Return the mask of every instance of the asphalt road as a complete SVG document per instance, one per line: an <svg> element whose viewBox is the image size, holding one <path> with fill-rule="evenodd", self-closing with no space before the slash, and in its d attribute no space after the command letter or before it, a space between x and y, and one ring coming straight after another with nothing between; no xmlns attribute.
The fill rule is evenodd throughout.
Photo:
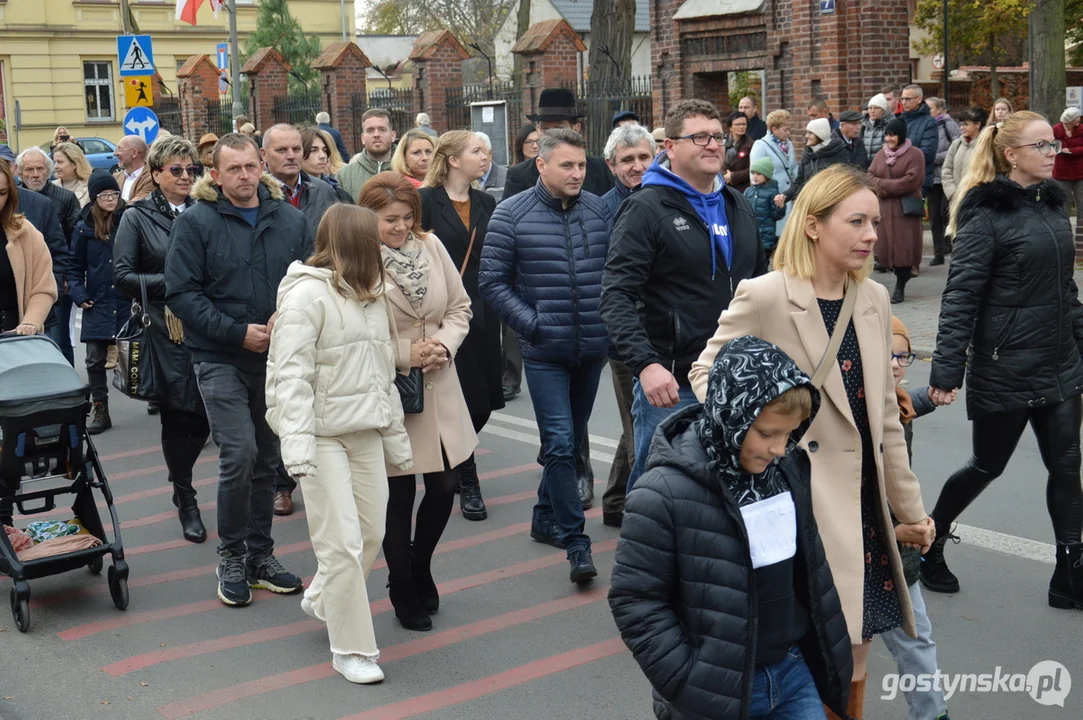
<svg viewBox="0 0 1083 720"><path fill-rule="evenodd" d="M386 570L378 563L369 584L387 681L379 686L352 686L331 670L325 632L299 610L299 597L278 597L259 590L250 608L229 610L215 599L214 540L197 547L181 540L158 445L159 423L137 403L113 397L114 428L97 439L118 504L131 571L129 610L119 613L110 602L104 578L79 571L33 582L32 628L28 634L17 633L9 616L0 616L0 716L3 720L200 718L235 720L265 718L480 720L625 720L650 718L649 687L618 637L604 598L618 532L601 525L600 500L619 426L608 375L603 380L592 425L599 500L587 518L601 576L582 591L569 584L563 553L531 541L526 533L540 470L533 462L537 450L531 403L525 394L509 404L482 435L482 486L489 505L489 520L475 524L453 516L433 566L444 597L432 633L410 633L397 625L386 599ZM1038 705L1026 692L958 692L950 701L952 718L1055 720L1083 718L1083 611L1057 611L1046 606L1045 591L1051 571L1051 531L1044 504L1044 474L1033 438L1026 437L1006 473L964 516L963 544L949 547L948 558L964 587L956 596L926 594L944 673L1026 673L1041 660L1061 662L1076 680L1062 707ZM970 430L961 401L916 424L915 465L930 509L946 476L968 456ZM274 533L280 560L307 579L315 572L301 496L297 515L277 520ZM865 717L892 720L908 717L904 699L879 700L884 675L895 667L882 642L875 642L872 656ZM196 468L204 519L214 529L215 449L212 444ZM911 370L911 386L921 386L929 367L920 362ZM9 580L0 578L0 591L6 596Z"/></svg>

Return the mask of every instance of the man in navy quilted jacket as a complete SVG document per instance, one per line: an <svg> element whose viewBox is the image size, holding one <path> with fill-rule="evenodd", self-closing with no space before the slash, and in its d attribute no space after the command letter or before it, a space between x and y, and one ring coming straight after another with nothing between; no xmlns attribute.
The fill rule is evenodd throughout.
<svg viewBox="0 0 1083 720"><path fill-rule="evenodd" d="M567 128L547 131L539 143L539 179L533 188L501 203L491 218L483 250L479 278L482 295L519 337L524 366L542 442L544 469L531 524L531 538L567 550L572 582L583 583L596 576L576 479L576 449L586 439L587 429L608 347L608 336L598 309L608 236L608 208L598 196L582 190L587 164L585 140Z"/></svg>

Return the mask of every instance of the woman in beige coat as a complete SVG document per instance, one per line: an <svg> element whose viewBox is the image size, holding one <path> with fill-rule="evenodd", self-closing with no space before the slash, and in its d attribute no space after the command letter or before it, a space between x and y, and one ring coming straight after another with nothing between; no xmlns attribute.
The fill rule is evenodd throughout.
<svg viewBox="0 0 1083 720"><path fill-rule="evenodd" d="M404 374L417 367L423 371L423 412L406 416L405 424L413 448L415 473L423 473L425 494L418 508L412 547L410 536L415 494L415 476L389 472L390 493L383 547L389 570L389 596L401 625L409 629L426 631L432 628L430 615L439 609L439 596L431 572L431 558L449 518L459 477L459 466L471 456L478 442L457 374L450 366L468 333L471 316L470 301L456 268L439 238L421 230L421 200L416 188L400 173L386 172L375 175L361 190L358 205L372 209L378 217L384 267L391 285L388 296L397 335L397 369Z"/></svg>
<svg viewBox="0 0 1083 720"><path fill-rule="evenodd" d="M711 365L720 348L731 339L752 334L780 347L811 377L824 357L847 291L856 293L856 303L837 358L824 359L832 365L823 387L823 405L803 441L812 463L813 507L853 644L855 674L848 715L861 719L868 647L872 636L900 626L915 635L912 608L895 540L889 508L903 524L902 536L925 551L932 542L932 526L922 504L918 482L910 470L890 364L892 321L887 291L868 279L880 205L865 175L847 166L837 165L818 173L802 190L774 257L775 272L741 283L729 307L719 318L719 328L689 374L695 394L703 399Z"/></svg>
<svg viewBox="0 0 1083 720"><path fill-rule="evenodd" d="M21 335L29 335L41 333L48 314L57 297L57 288L52 269L51 255L42 235L18 210L18 195L10 162L0 162L0 237L5 243L5 254L0 261L0 332L13 331Z"/></svg>

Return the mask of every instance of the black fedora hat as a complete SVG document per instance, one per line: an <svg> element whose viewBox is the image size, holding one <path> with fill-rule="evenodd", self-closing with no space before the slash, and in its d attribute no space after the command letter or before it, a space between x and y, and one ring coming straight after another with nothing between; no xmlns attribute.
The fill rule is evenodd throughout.
<svg viewBox="0 0 1083 720"><path fill-rule="evenodd" d="M566 120L573 121L579 119L583 116L578 112L575 95L571 90L563 88L548 88L541 91L536 114L527 115L528 119L535 122L558 122Z"/></svg>

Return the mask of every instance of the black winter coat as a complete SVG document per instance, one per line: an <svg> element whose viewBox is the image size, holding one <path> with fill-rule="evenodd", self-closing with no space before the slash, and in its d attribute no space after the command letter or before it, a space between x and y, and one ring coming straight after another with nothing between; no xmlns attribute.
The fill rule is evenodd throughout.
<svg viewBox="0 0 1083 720"><path fill-rule="evenodd" d="M765 274L769 269L758 233L758 221L745 197L727 185L723 190L733 249L730 269L721 261L712 277L711 241L706 225L685 196L675 189L658 185L641 186L624 201L613 224L610 247L602 283L602 315L617 352L637 375L648 365L661 362L683 386L688 384L688 373L717 328L718 317L728 306L741 280Z"/></svg>
<svg viewBox="0 0 1083 720"><path fill-rule="evenodd" d="M608 599L619 630L655 691L655 714L664 720L740 720L747 719L755 665L758 610L747 533L736 499L708 468L708 456L692 424L703 414L700 404L675 413L661 424L653 442L649 468L627 497ZM812 621L800 648L824 703L844 718L852 672L851 644L839 599L812 512L810 460L804 450L794 449L778 466L788 484L795 506L798 530L794 589Z"/></svg>
<svg viewBox="0 0 1083 720"><path fill-rule="evenodd" d="M444 187L418 189L422 203L422 227L440 239L457 269L462 269L470 243L471 231L474 231L474 245L462 276L463 284L470 298L472 315L468 334L456 353L454 364L471 417L480 420L505 406L502 392L501 329L499 317L483 299L478 286L478 275L489 222L496 206L496 200L485 191L470 189L470 228L465 228Z"/></svg>
<svg viewBox="0 0 1083 720"><path fill-rule="evenodd" d="M580 193L567 208L539 181L532 191L499 203L491 219L482 253L479 283L482 296L519 337L522 357L527 360L570 366L601 361L606 358L609 341L599 310L602 277L609 235L607 207L600 198L586 191Z"/></svg>
<svg viewBox="0 0 1083 720"><path fill-rule="evenodd" d="M155 359L161 372L160 384L167 392L157 400L161 406L171 409L203 413L203 404L196 382L191 359L191 350L176 337L170 338L165 319L166 298L165 263L171 240L170 233L174 220L157 200L160 194L156 189L151 195L132 204L123 215L114 241L113 258L113 275L117 289L130 297L137 298L141 296L141 280L145 283L148 301L147 307Z"/></svg>
<svg viewBox="0 0 1083 720"><path fill-rule="evenodd" d="M934 174L939 144L939 134L937 122L931 115L928 105L923 102L917 110L902 113L898 117L906 122L907 128L907 137L913 146L918 148L922 151L925 161L925 179L922 187L931 188L934 183Z"/></svg>
<svg viewBox="0 0 1083 720"><path fill-rule="evenodd" d="M808 181L819 172L832 165L843 163L849 163L851 155L843 142L833 133L829 143L818 150L809 147L805 148L800 162L797 175L794 181L784 194L788 203L793 200Z"/></svg>
<svg viewBox="0 0 1083 720"><path fill-rule="evenodd" d="M100 341L112 341L130 316L131 298L116 289L113 276L113 257L114 241L125 207L122 200L114 214L114 229L108 240L100 240L95 236L94 223L91 213L94 203L88 204L74 230L71 249L72 259L68 280L70 297L77 307L88 301L94 302L92 306L83 310L80 337L81 342Z"/></svg>
<svg viewBox="0 0 1083 720"><path fill-rule="evenodd" d="M257 223L253 229L208 175L203 177L193 188L192 196L198 202L174 221L165 270L167 304L184 325L186 341L192 350L193 362L225 363L256 373L265 373L267 354L248 351L243 345L249 323L265 325L276 309L278 287L292 262L307 259L312 249L312 230L304 214L284 200L280 183L265 173L257 189L260 202Z"/></svg>
<svg viewBox="0 0 1083 720"><path fill-rule="evenodd" d="M56 208L61 227L70 245L72 235L81 215L81 209L77 196L71 191L61 186L48 181L40 192L51 200Z"/></svg>
<svg viewBox="0 0 1083 720"><path fill-rule="evenodd" d="M501 201L505 201L535 186L540 176L536 163L536 159L531 159L508 167ZM587 157L587 167L582 190L601 197L613 187L616 181L604 160L596 157Z"/></svg>
<svg viewBox="0 0 1083 720"><path fill-rule="evenodd" d="M968 414L971 419L993 413L1057 403L1083 393L1083 311L1073 277L1074 241L1066 209L1066 194L1054 180L1024 188L1000 175L993 181L970 190L960 205L950 270L943 296L930 385L947 390L960 387L966 373Z"/></svg>

